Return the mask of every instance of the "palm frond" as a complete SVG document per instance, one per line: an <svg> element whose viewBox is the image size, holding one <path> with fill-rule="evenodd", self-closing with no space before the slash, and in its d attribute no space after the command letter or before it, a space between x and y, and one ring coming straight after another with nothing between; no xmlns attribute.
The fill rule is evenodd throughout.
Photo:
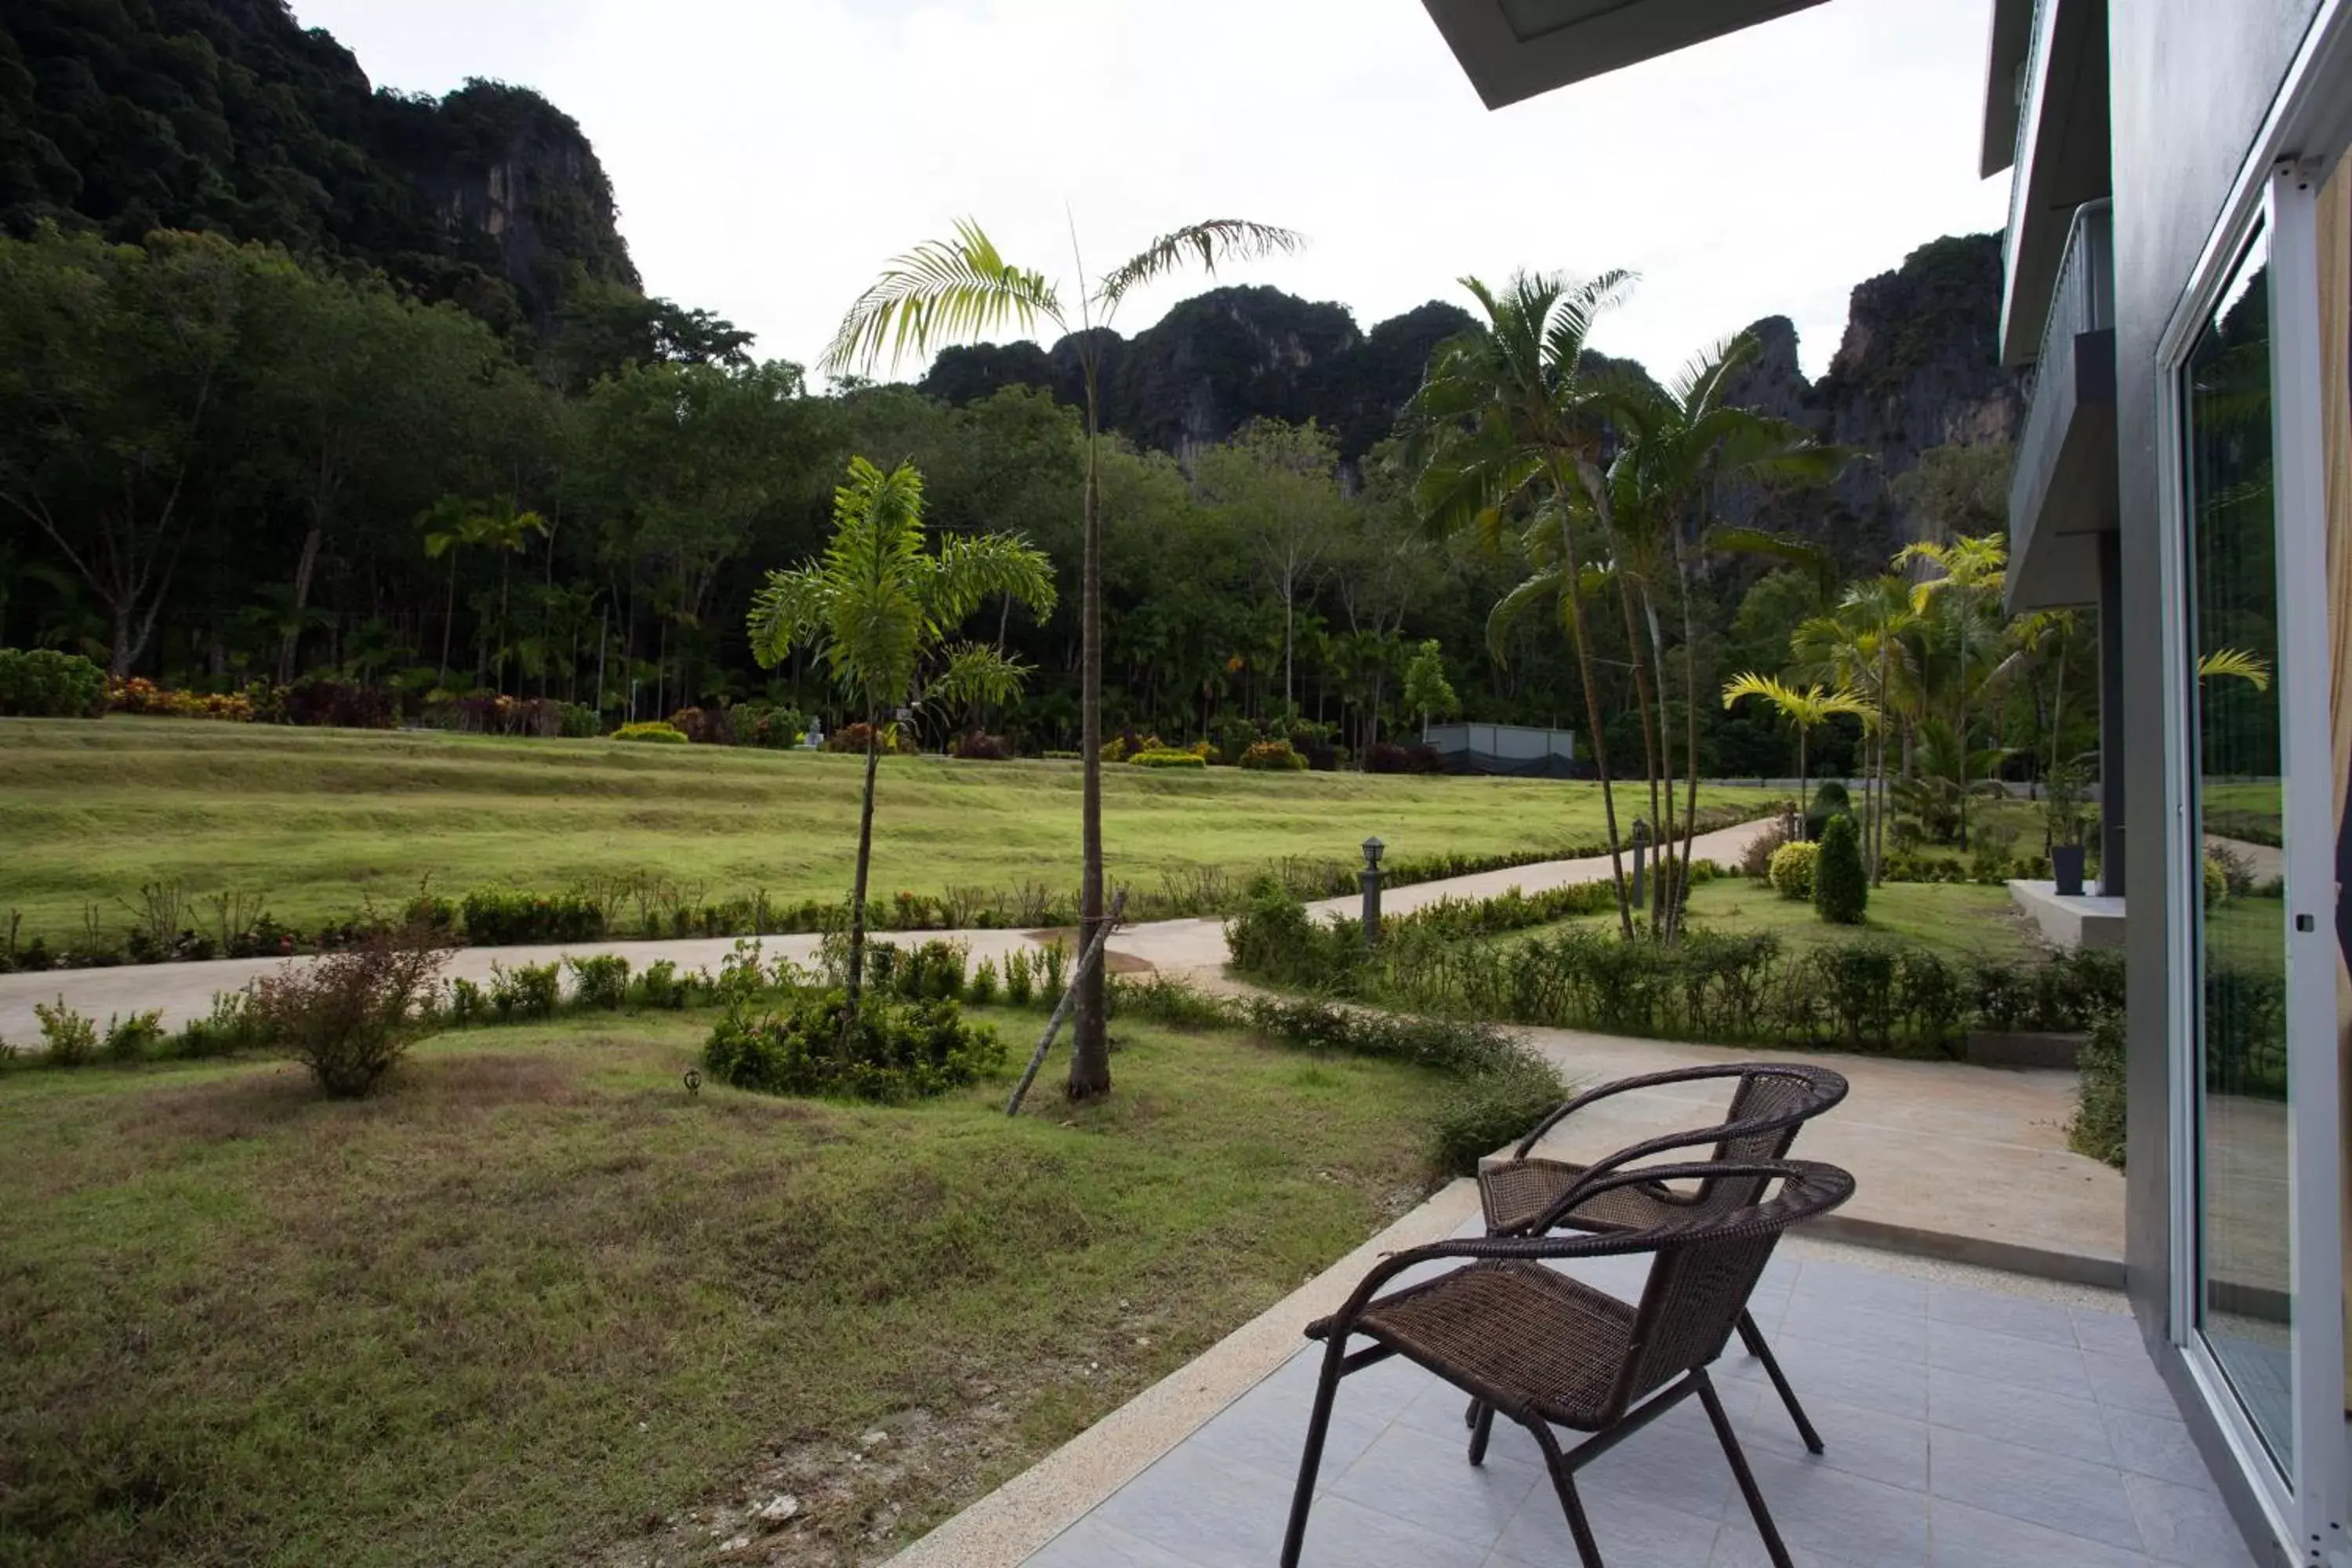
<svg viewBox="0 0 2352 1568"><path fill-rule="evenodd" d="M1303 237L1292 230L1241 219L1221 218L1192 224L1157 237L1144 250L1106 274L1097 284L1093 294L1108 314L1133 289L1170 274L1188 262L1196 263L1203 273L1213 277L1220 265L1262 258L1270 255L1293 253L1304 244Z"/></svg>
<svg viewBox="0 0 2352 1568"><path fill-rule="evenodd" d="M924 694L924 700L959 706L978 703L992 706L1007 703L1018 696L1024 681L1033 668L996 647L963 641L943 648L944 664Z"/></svg>
<svg viewBox="0 0 2352 1568"><path fill-rule="evenodd" d="M863 372L911 353L925 356L948 342L976 337L1009 325L1032 332L1042 320L1066 331L1065 311L1056 290L1043 274L1008 263L975 220L958 221L954 239L928 241L893 260L850 308L820 363L828 373Z"/></svg>
<svg viewBox="0 0 2352 1568"><path fill-rule="evenodd" d="M2202 655L2199 659L2198 671L2200 679L2221 678L2244 680L2259 691L2268 691L2271 677L2271 666L2268 660L2243 649L2226 647Z"/></svg>

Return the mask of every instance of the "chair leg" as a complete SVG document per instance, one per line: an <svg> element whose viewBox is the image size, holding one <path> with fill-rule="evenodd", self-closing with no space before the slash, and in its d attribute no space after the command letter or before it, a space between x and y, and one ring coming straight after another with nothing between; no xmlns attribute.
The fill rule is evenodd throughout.
<svg viewBox="0 0 2352 1568"><path fill-rule="evenodd" d="M1345 1335L1340 1333L1328 1342L1300 1462L1300 1468L1280 1560L1281 1568L1297 1568L1338 1385L1341 1378Z"/></svg>
<svg viewBox="0 0 2352 1568"><path fill-rule="evenodd" d="M1573 1474L1548 1427L1537 1423L1530 1427L1542 1453L1570 1527L1581 1568L1606 1568L1573 1479ZM1775 1568L1789 1568L1783 1563Z"/></svg>
<svg viewBox="0 0 2352 1568"><path fill-rule="evenodd" d="M1491 1405L1481 1402L1474 1405L1471 1423L1472 1435L1468 1454L1468 1461L1474 1468L1482 1465L1488 1447L1495 1413Z"/></svg>
<svg viewBox="0 0 2352 1568"><path fill-rule="evenodd" d="M1693 1374L1698 1394L1723 1447L1774 1568L1793 1568L1790 1559L1718 1397L1704 1370Z"/></svg>
<svg viewBox="0 0 2352 1568"><path fill-rule="evenodd" d="M1738 1322L1739 1336L1749 1353L1761 1362L1772 1384L1792 1419L1801 1439L1810 1452L1818 1455L1824 1451L1823 1442L1809 1419L1787 1378L1749 1312L1743 1308Z"/></svg>

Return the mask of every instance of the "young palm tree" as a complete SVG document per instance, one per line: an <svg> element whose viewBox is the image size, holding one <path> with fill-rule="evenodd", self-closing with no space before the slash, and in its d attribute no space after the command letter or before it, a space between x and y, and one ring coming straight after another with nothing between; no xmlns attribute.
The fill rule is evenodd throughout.
<svg viewBox="0 0 2352 1568"><path fill-rule="evenodd" d="M533 536L544 536L551 527L544 517L533 510L518 510L509 499L483 503L447 496L420 516L419 522L426 531L424 543L427 558L451 557L442 654L443 677L446 679L458 549L471 547L489 548L501 556L498 683L502 687L503 639L509 605L509 583L512 557L526 549Z"/></svg>
<svg viewBox="0 0 2352 1568"><path fill-rule="evenodd" d="M1712 500L1721 484L1822 483L1834 479L1853 456L1847 448L1820 444L1810 431L1791 422L1727 403L1730 383L1759 352L1754 337L1746 334L1715 344L1695 358L1663 389L1641 380L1622 386L1612 417L1622 447L1611 469L1617 551L1640 594L1657 675L1661 733L1669 731L1665 697L1667 659L1658 603L1660 583L1669 558L1682 609L1682 676L1685 701L1684 767L1687 794L1682 815L1682 861L1685 879L1695 843L1698 780L1698 683L1692 566L1708 537ZM1672 740L1669 733L1661 754L1667 778L1665 826L1671 838L1674 824ZM1679 924L1679 900L1663 904L1664 927L1670 936Z"/></svg>
<svg viewBox="0 0 2352 1568"><path fill-rule="evenodd" d="M1080 949L1084 952L1106 918L1100 795L1102 633L1098 450L1101 433L1099 329L1108 331L1127 295L1192 263L1212 276L1223 265L1294 250L1301 240L1293 231L1238 219L1212 219L1171 231L1088 286L1080 265L1076 289L1067 299L1043 273L1013 266L974 220L959 221L953 239L927 241L894 260L849 310L821 363L828 373L866 372L910 353L927 357L941 346L1007 327L1034 333L1043 322L1071 337L1079 359L1086 405L1086 471L1083 496L1081 590L1082 870ZM1108 1092L1110 1081L1104 971L1099 964L1080 977L1068 1094L1079 1100Z"/></svg>
<svg viewBox="0 0 2352 1568"><path fill-rule="evenodd" d="M933 700L951 705L976 700L1002 702L1013 697L1027 670L998 648L950 640L954 629L985 601L1007 595L1043 615L1055 602L1051 563L1018 535L949 537L935 555L925 551L921 478L910 463L886 473L863 457L855 458L835 500L835 534L823 560L770 573L748 616L752 651L763 668L773 668L800 647L818 653L867 726L864 789L851 907L845 1030L856 1015L861 1000L866 911L878 758L884 729L900 708Z"/></svg>
<svg viewBox="0 0 2352 1568"><path fill-rule="evenodd" d="M1834 689L1856 692L1874 710L1865 742L1865 830L1874 884L1882 881L1889 802L1888 747L1892 731L1908 710L1916 726L1916 661L1906 636L1919 621L1911 584L1898 577L1882 575L1850 586L1832 615L1807 618L1791 637L1792 668L1798 679L1828 680Z"/></svg>
<svg viewBox="0 0 2352 1568"><path fill-rule="evenodd" d="M1847 690L1829 690L1817 684L1800 689L1772 677L1750 670L1726 683L1721 698L1727 710L1747 697L1759 697L1769 702L1796 731L1799 742L1800 777L1799 805L1803 811L1810 780L1807 757L1809 732L1840 713L1861 717L1868 723L1876 714L1864 700Z"/></svg>
<svg viewBox="0 0 2352 1568"><path fill-rule="evenodd" d="M1499 295L1475 277L1461 279L1485 313L1486 321L1437 347L1423 385L1408 406L1407 461L1418 470L1417 493L1431 529L1442 535L1474 527L1489 544L1499 542L1507 522L1525 518L1539 574L1514 590L1503 604L1556 595L1580 672L1594 765L1600 780L1622 932L1631 938L1633 926L1583 595L1583 585L1587 554L1575 526L1580 515L1596 518L1604 539L1613 529L1604 466L1612 387L1591 375L1584 363L1587 340L1599 315L1622 300L1632 275L1614 270L1579 284L1553 275L1517 273Z"/></svg>
<svg viewBox="0 0 2352 1568"><path fill-rule="evenodd" d="M1973 624L1982 618L1986 605L1999 607L2006 573L2007 539L1997 532L1909 544L1894 558L1897 569L1916 563L1934 566L1941 574L1922 579L1914 589L1915 604L1924 616L1933 607L1946 610L1956 630L1958 664L1955 691L1957 716L1955 724L1964 772L1969 762L1971 655L1984 652L1984 644L1970 637ZM1969 779L1960 779L1959 844L1965 849L1969 843L1968 801Z"/></svg>

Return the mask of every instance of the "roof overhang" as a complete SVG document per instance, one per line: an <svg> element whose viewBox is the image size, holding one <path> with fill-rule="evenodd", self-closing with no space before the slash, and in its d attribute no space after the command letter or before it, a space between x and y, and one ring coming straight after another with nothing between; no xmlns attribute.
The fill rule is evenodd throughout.
<svg viewBox="0 0 2352 1568"><path fill-rule="evenodd" d="M2021 105L2021 79L2031 48L2035 7L2032 0L1993 0L1980 151L1980 177L1989 179L2012 165Z"/></svg>
<svg viewBox="0 0 2352 1568"><path fill-rule="evenodd" d="M1810 7L1822 0L1423 0L1423 4L1486 107L1495 109Z"/></svg>

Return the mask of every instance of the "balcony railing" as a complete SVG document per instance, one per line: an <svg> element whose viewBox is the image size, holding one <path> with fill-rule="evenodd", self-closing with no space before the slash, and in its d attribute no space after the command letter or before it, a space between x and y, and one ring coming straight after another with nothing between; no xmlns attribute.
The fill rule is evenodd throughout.
<svg viewBox="0 0 2352 1568"><path fill-rule="evenodd" d="M2003 246L2004 279L2015 279L2018 247L2023 231L2026 205L2032 184L2032 160L2046 89L2044 72L2057 20L2058 0L2035 0L2029 33L2030 46L2014 90L2017 117L2011 171L2012 184Z"/></svg>
<svg viewBox="0 0 2352 1568"><path fill-rule="evenodd" d="M2053 353L2071 353L2073 337L2115 326L2112 201L2103 198L2079 206L2073 216L2036 360L2037 368L2046 365Z"/></svg>
<svg viewBox="0 0 2352 1568"><path fill-rule="evenodd" d="M2082 584L2055 582L2050 563L2057 537L2110 526L2116 484L2114 443L2115 322L2111 204L2104 199L2083 205L2073 213L2029 384L2027 411L2017 437L2010 509L2011 558L2021 605L2073 602Z"/></svg>

